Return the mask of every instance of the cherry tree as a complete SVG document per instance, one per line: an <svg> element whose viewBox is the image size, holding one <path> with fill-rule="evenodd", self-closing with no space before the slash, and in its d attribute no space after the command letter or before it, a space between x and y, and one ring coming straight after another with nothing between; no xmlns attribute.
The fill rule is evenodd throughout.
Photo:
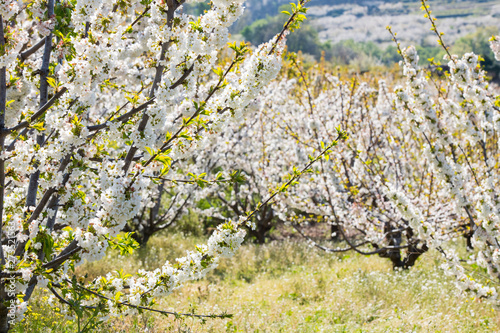
<svg viewBox="0 0 500 333"><path fill-rule="evenodd" d="M152 307L155 297L167 295L186 281L199 278L216 266L220 258L230 256L240 246L245 233L240 227L246 218L225 222L218 227L205 245L201 245L173 263L167 262L154 272L141 270L134 275L125 275L112 269L110 273L86 283L74 276L74 268L85 260L99 260L110 246L128 252L134 244L129 234L118 234L145 207L157 209L149 197L163 190L186 199L190 194L176 182L163 182L163 178L188 177L189 168L178 169L173 166L179 161L185 160L206 148L215 132L250 111L246 107L278 73L287 32L297 27L304 18L303 0L296 5L282 31L271 40L250 52L246 44L230 43L233 58L225 67L218 66L218 53L228 44L228 27L243 13L243 0L214 0L205 14L195 17L182 13L183 0L149 1L44 1L22 2L8 0L0 2L0 190L1 246L0 332L7 332L11 324L21 320L36 286L46 288L81 319L82 313L89 312L98 321Z"/></svg>
<svg viewBox="0 0 500 333"><path fill-rule="evenodd" d="M443 254L446 270L457 277L458 284L465 290L476 292L478 296L496 299L497 293L492 284L498 283L498 193L498 138L499 120L498 93L487 81L478 56L470 52L461 57L450 54L424 0L423 7L440 44L444 47L450 73L442 78L434 77L419 65L419 59L414 47L398 48L402 56L403 79L390 89L382 80L376 90L366 83L346 82L320 71L296 74L293 80L285 79L260 95L258 107L265 120L247 120L242 142L237 155L250 157L243 165L253 163L253 170L263 170L259 176L247 171L249 189L265 179L279 178L278 173L268 174L272 170L278 170L306 159L336 133L335 127L339 125L350 134L350 138L326 159L320 161L307 181L303 181L288 193L282 207L274 206L274 211L284 216L282 220L325 220L332 224L333 229L348 246L341 248L328 248L320 244L315 245L329 252L354 250L364 254L377 254L389 257L395 266L409 267L425 251L433 247ZM490 276L481 284L478 277L452 249L459 235L467 236L469 248L475 249L471 262L484 267ZM259 168L257 161L273 162L277 168ZM498 36L491 39L492 48L498 58ZM243 197L252 198L252 191L248 190ZM234 142L226 152L234 152Z"/></svg>
<svg viewBox="0 0 500 333"><path fill-rule="evenodd" d="M500 250L498 239L500 204L498 189L500 178L498 171L499 148L498 133L500 129L500 109L498 105L498 90L493 88L486 79L486 74L481 68L479 56L472 53L466 53L461 57L450 54L426 2L422 1L423 7L441 46L445 49L450 72L443 84L436 86L418 65L419 58L414 47L400 49L403 59L404 75L406 79L405 85L396 89L396 102L399 108L405 110L408 124L424 141L421 151L420 157L428 162L445 189L439 195L439 200L449 203L455 212L455 218L443 222L450 224L460 216L467 221L471 243L476 251L467 260L463 260L453 248L447 248L447 242L435 238L430 228L420 228L420 234L427 239L429 244L441 252L445 259L443 266L447 273L456 277L458 286L465 291L472 292L481 298L486 298L497 301L498 294L494 286L500 280L498 254ZM411 224L416 226L422 223L422 208L408 202L406 193L399 188L394 187L388 195ZM476 264L487 271L488 278L484 279L482 274L468 268L464 261ZM492 37L491 46L498 60L498 37Z"/></svg>
<svg viewBox="0 0 500 333"><path fill-rule="evenodd" d="M411 267L420 255L428 250L425 238L420 238L385 193L391 184L400 184L412 193L412 200L426 207L426 224L438 225L451 214L445 203L435 199L433 192L439 192L442 187L427 170L428 166L416 157L423 143L405 126L404 113L396 113L395 96L381 79L377 90L370 87L368 83L342 79L324 72L321 68L304 71L295 58L291 56L291 66L280 80L272 83L264 89L254 104L259 110L259 116L246 120L242 126L234 125L223 133L223 138L207 152L205 159L216 160L223 168L240 170L247 180L242 183L208 188L204 197L220 202L202 212L213 217L237 216L247 205L254 204L279 182L283 171L306 162L339 134L339 127L351 135L326 159L322 159L301 182L287 192L283 199L267 209L268 215L255 217L256 234L262 242L266 233L277 222L289 222L314 245L328 252L342 252L352 250L368 255L377 254L390 259L395 267ZM328 222L335 239L345 244L336 248L330 248L315 242L301 231L300 223ZM437 230L434 237L444 237L462 232L463 228L456 224Z"/></svg>
<svg viewBox="0 0 500 333"><path fill-rule="evenodd" d="M474 281L464 273L458 257L449 247L459 236L466 235L468 248L477 248L477 261L494 275L498 272L496 260L496 236L485 236L485 232L494 232L496 227L481 228L486 217L492 225L498 209L496 162L498 155L497 134L499 118L496 93L489 85L480 66L478 56L468 52L461 58L447 53L450 74L439 79L418 65L419 60L414 47L403 49L398 45L402 57L403 79L389 86L381 79L375 89L372 82L346 81L327 73L322 69L305 72L292 57L297 72L291 75L289 70L281 79L262 91L254 106L259 109L259 118L246 119L243 126L228 127L204 159L219 160L219 165L241 170L247 179L243 185L220 186L220 190L211 187L205 197L215 198L225 204L213 204L206 214L215 217L237 216L241 209L259 201L268 188L279 182L280 172L305 161L334 137L338 125L351 136L330 155L315 166L309 176L288 192L285 199L269 208L270 214L254 221L257 226L261 223L260 238L278 221L290 221L304 235L297 222L325 221L332 225L332 233L346 245L331 249L309 239L316 246L328 252L356 251L362 254L377 254L390 259L395 267L407 268L413 265L419 256L431 248L441 251L449 268L466 286ZM483 296L496 293L489 287L474 287ZM491 41L492 48L498 56L498 39L494 36ZM443 41L431 17L431 23L445 49ZM430 12L424 2L424 9L430 18Z"/></svg>
<svg viewBox="0 0 500 333"><path fill-rule="evenodd" d="M268 119L275 113L266 106L260 107L263 96L273 96L273 104L282 106L289 96L283 86L278 82L272 82L250 107L256 110L257 116L243 119L241 123L235 123L219 132L219 138L213 138L210 148L203 151L197 158L197 164L204 166L212 165L210 169L199 171L210 175L220 170L232 170L233 174L222 173L219 178L231 180L227 182L219 182L202 190L198 194L202 204L202 208L195 211L202 215L218 222L228 218L234 218L249 210L254 210L268 194L270 189L274 189L281 181L282 175L293 168L287 161L290 152L286 150L289 143L281 136L276 123ZM252 220L253 227L249 229L249 235L257 242L264 243L269 235L269 231L274 228L279 218L275 209L275 205L267 205L263 210L256 213Z"/></svg>

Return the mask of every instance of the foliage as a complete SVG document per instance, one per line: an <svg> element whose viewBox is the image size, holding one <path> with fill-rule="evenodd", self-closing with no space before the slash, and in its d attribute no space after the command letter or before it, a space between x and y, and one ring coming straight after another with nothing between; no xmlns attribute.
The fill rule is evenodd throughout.
<svg viewBox="0 0 500 333"><path fill-rule="evenodd" d="M318 33L315 28L305 22L301 29L290 35L287 44L289 52L296 52L301 51L313 55L318 61L323 51L328 53L329 48L328 44L321 43L319 39ZM270 16L256 21L242 29L241 32L245 39L252 43L254 45L259 45L264 41L269 40L270 35L284 24L288 16L285 12L275 16Z"/></svg>
<svg viewBox="0 0 500 333"><path fill-rule="evenodd" d="M451 51L456 54L461 55L467 50L481 56L482 58L480 62L484 69L492 78L496 83L500 82L499 72L500 74L500 66L493 53L488 42L489 38L494 35L497 35L499 31L497 27L478 28L474 33L469 34L457 40L452 46Z"/></svg>

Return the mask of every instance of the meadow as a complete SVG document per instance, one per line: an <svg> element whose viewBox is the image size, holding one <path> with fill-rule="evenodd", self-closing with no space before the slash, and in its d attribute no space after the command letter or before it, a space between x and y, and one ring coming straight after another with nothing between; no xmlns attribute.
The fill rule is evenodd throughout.
<svg viewBox="0 0 500 333"><path fill-rule="evenodd" d="M446 277L438 266L439 253L430 250L409 270L393 270L388 260L374 256L368 257L353 253L331 255L315 249L298 237L293 235L284 239L275 240L262 245L246 243L233 258L223 260L218 268L199 281L191 282L167 297L160 298L156 308L185 313L208 314L231 313L232 318L221 319L211 318L204 320L185 317L166 316L149 312L114 319L91 330L98 332L350 332L494 332L500 330L500 322L496 310L491 304L460 294L454 283L454 277ZM110 249L104 259L78 267L78 273L90 279L106 273L110 267L119 267L126 271L158 268L163 262L183 255L186 250L206 240L201 237L176 235L169 236L161 235L153 237L146 247L129 256L122 256ZM13 332L78 332L78 323L61 313L46 313L47 293L37 293L25 319L14 328ZM80 331L87 321L81 320Z"/></svg>

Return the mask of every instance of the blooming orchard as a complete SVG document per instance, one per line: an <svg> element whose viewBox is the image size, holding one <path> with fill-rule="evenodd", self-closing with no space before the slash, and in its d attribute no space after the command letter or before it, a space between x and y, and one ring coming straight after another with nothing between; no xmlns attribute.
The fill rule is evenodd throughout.
<svg viewBox="0 0 500 333"><path fill-rule="evenodd" d="M0 251L2 286L0 312L0 332L8 331L10 323L21 320L35 286L47 287L59 301L81 310L95 311L101 320L107 316L132 312L153 305L154 297L168 294L188 280L198 278L217 265L219 258L231 255L240 245L245 234L236 222L227 222L219 226L206 245L201 245L187 255L154 271L140 271L134 276L111 272L86 284L71 277L74 267L83 261L100 259L110 245L127 252L132 246L130 235L118 236L119 232L146 207L156 206L149 198L163 189L188 201L189 193L176 182L162 182L161 178L188 177L189 170L176 164L204 149L215 131L243 115L245 108L278 73L286 34L304 19L303 1L296 6L282 32L250 53L245 44L230 44L233 59L223 67L218 67L218 54L228 44L228 27L243 13L243 1L213 0L208 11L196 18L182 12L183 0L149 1L44 1L22 2L7 0L0 3L0 148L0 209L2 240Z"/></svg>
<svg viewBox="0 0 500 333"><path fill-rule="evenodd" d="M204 152L203 159L214 161L214 169L218 166L240 170L247 180L208 188L202 196L210 203L201 212L216 218L236 216L256 203L279 182L282 172L306 161L336 136L338 125L351 136L312 168L312 172L286 194L285 199L276 203L254 219L257 240L263 241L266 233L279 221L289 222L314 245L328 252L356 251L362 254L377 254L390 259L395 267L409 268L426 250L435 249L442 253L445 272L456 276L459 287L480 297L497 299L495 286L500 280L499 254L500 202L497 191L500 180L498 172L500 115L497 92L486 80L477 55L468 52L461 57L449 54L445 56L450 73L440 77L419 66L419 59L414 46L402 50L398 43L402 57L403 80L387 83L381 79L376 86L362 80L345 80L327 73L320 67L305 72L295 58L279 80L266 87L251 108L259 108L258 117L247 118L243 125L228 127L217 142ZM344 243L333 249L306 236L300 226L302 222L328 222L336 239ZM468 248L474 250L465 261L456 252L456 239L466 236ZM474 263L487 270L489 279L484 279L469 267ZM491 39L492 50L498 54L498 36Z"/></svg>
<svg viewBox="0 0 500 333"><path fill-rule="evenodd" d="M409 187L414 193L414 199L427 208L427 223L435 225L451 214L442 202L430 200L430 192L439 190L439 183L430 189L424 185L422 170L426 168L422 160L415 159L412 163L403 163L405 152L417 153L421 144L404 124L404 113L395 113L394 94L390 92L385 82L380 80L378 89L370 88L367 82L345 81L316 69L304 72L293 56L289 76L273 83L262 92L253 107L259 107L259 117L248 118L243 126L234 126L223 133L223 139L212 145L205 158L224 168L240 170L248 180L242 184L212 186L207 188L202 197L221 202L201 212L213 217L237 216L249 206L254 205L279 182L284 171L305 163L337 135L337 126L351 134L349 139L325 159L321 160L301 182L289 190L284 200L279 201L255 217L256 230L250 232L256 235L258 240L263 241L265 234L279 221L291 221L300 232L297 222L324 222L329 223L336 239L346 241L345 246L334 249L315 244L331 253L353 250L366 254L377 254L390 258L395 266L408 267L413 265L418 256L428 249L425 240L417 235L409 221L402 217L398 209L387 197L390 184L417 184ZM442 237L454 226L443 226L435 237ZM365 249L368 244L372 246L371 250Z"/></svg>
<svg viewBox="0 0 500 333"><path fill-rule="evenodd" d="M485 78L477 56L469 52L462 57L447 54L449 73L440 78L420 67L415 47L401 49L403 78L400 82L351 80L327 73L321 67L306 71L293 55L278 81L271 81L279 74L286 35L304 19L304 0L295 5L285 26L272 40L250 51L246 44L229 43L231 59L223 63L220 58L228 43L228 27L243 14L243 0L213 0L205 13L196 17L183 13L182 0L109 1L36 1L27 3L7 0L0 2L0 197L1 239L0 332L7 332L11 324L21 319L36 286L45 287L80 318L85 311L98 321L151 308L158 296L167 295L187 281L201 277L240 247L246 233L243 224L260 243L278 221L288 221L302 234L301 223L323 221L331 225L331 234L343 244L336 249L312 242L329 253L350 250L389 257L395 267L411 267L420 255L432 248L442 252L446 269L464 290L476 292L479 297L497 298L497 292L490 281L478 281L451 246L458 236L465 235L475 252L468 260L486 269L491 281L499 282L500 266L499 140L500 118L498 96ZM129 231L136 231L135 237L144 243L153 233L175 222L188 207L221 223L207 241L182 257L153 271L141 270L133 275L114 270L89 282L74 276L74 268L85 260L99 260L109 246L128 253L136 246ZM499 37L493 37L490 45L499 59ZM333 150L346 131L350 138ZM441 45L446 48L431 17ZM288 190L280 201L276 194Z"/></svg>

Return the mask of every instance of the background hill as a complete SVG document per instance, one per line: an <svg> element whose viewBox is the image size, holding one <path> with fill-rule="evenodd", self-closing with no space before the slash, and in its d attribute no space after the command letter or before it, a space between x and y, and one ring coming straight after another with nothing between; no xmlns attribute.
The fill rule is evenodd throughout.
<svg viewBox="0 0 500 333"><path fill-rule="evenodd" d="M390 35L386 30L386 25L391 25L403 45L416 45L423 61L429 58L441 59L443 51L437 44L435 35L430 30L429 21L424 18L419 0L404 1L396 0L313 0L309 2L308 20L301 30L294 32L288 39L288 49L294 52L301 51L318 59L323 54L327 60L339 65L350 65L360 70L365 70L378 65L391 65L400 60ZM498 34L500 26L500 0L457 1L447 0L428 1L441 32L445 33L445 42L454 46L452 51L459 54L466 49L483 55L487 70L494 74L500 71L488 46L488 39L494 34ZM286 19L286 15L280 14L282 10L288 9L290 0L255 0L247 3L246 13L231 29L236 39L244 39L256 45L266 41L279 31Z"/></svg>
<svg viewBox="0 0 500 333"><path fill-rule="evenodd" d="M365 71L380 65L390 66L401 60L399 56L390 35L386 30L387 25L392 26L403 46L412 44L417 47L422 61L432 58L440 60L444 54L442 48L438 46L435 35L430 29L429 23L422 13L420 0L311 0L308 5L308 19L301 29L290 35L287 42L289 50L293 52L299 51L318 60L323 54L326 60L336 65L348 65L360 71ZM470 50L485 57L483 64L493 78L497 80L500 69L489 47L488 38L499 33L500 23L500 0L479 0L475 1L445 0L428 1L437 22L439 30L445 34L444 39L448 45L453 45L452 51L459 55L465 50ZM230 28L234 39L250 41L254 46L263 43L279 32L288 17L280 12L289 9L289 0L255 0L247 2L244 15ZM187 11L198 13L209 7L204 3L198 3L187 7Z"/></svg>
<svg viewBox="0 0 500 333"><path fill-rule="evenodd" d="M423 17L420 7L420 1L346 1L312 0L309 14L312 24L319 32L320 39L324 41L338 42L342 40L349 39L360 42L373 41L380 44L391 43L391 39L385 30L385 25L391 25L403 41L417 43L422 45L433 44L435 39L430 30L426 28L428 24L427 20ZM433 14L438 20L440 30L446 34L446 38L451 42L476 31L479 27L492 26L499 27L500 7L500 1L487 1L429 1Z"/></svg>

